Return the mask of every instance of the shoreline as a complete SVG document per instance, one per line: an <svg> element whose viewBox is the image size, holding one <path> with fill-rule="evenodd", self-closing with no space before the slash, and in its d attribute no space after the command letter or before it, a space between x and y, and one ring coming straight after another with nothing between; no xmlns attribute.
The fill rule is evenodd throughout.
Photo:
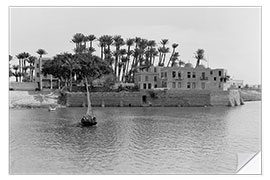
<svg viewBox="0 0 270 180"><path fill-rule="evenodd" d="M30 109L47 108L47 110L49 106L54 106L57 108L65 108L68 106L66 105L60 104L59 100L60 94L56 92L48 92L44 91L40 92L26 91L9 91L9 109ZM245 101L243 102L261 101L261 92L260 92L253 90L240 90L240 97ZM107 107L111 107L109 106L104 106ZM135 107L139 107L141 106L137 106Z"/></svg>

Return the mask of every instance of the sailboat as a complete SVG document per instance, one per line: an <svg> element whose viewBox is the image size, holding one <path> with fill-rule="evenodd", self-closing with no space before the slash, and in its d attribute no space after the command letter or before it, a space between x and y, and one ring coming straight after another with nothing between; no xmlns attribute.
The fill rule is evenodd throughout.
<svg viewBox="0 0 270 180"><path fill-rule="evenodd" d="M90 91L89 93L87 78L85 78L86 84L87 96L87 100L88 104L87 102L88 105L86 114L82 117L81 122L83 126L92 126L97 124L96 118L94 114L93 110L91 106Z"/></svg>

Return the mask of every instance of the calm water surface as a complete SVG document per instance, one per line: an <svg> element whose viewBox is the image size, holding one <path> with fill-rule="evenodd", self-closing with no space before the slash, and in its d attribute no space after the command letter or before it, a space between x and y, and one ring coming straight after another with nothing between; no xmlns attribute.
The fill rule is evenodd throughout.
<svg viewBox="0 0 270 180"><path fill-rule="evenodd" d="M54 112L49 112L45 109L32 109L10 110L10 129L9 133L10 139L10 174L150 174L161 174L228 173L235 173L237 166L237 153L245 153L256 152L261 149L261 102L251 102L244 105L232 108L226 107L165 107L111 108L94 108L99 124L95 127L81 127L78 123L82 115L86 112L86 108L68 108L58 109Z"/></svg>

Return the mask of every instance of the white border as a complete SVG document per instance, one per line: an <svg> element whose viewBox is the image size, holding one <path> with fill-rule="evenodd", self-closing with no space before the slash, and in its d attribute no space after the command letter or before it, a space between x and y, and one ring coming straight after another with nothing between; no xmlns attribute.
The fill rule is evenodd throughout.
<svg viewBox="0 0 270 180"><path fill-rule="evenodd" d="M270 137L268 128L270 128L269 122L270 120L269 115L266 113L268 109L267 104L269 95L264 92L269 92L269 84L267 84L269 76L269 69L265 69L269 67L269 57L268 53L269 49L269 31L270 33L269 24L270 10L269 1L255 0L186 0L178 1L180 0L152 1L138 0L134 1L118 0L93 0L89 1L85 0L66 0L62 1L54 0L41 0L37 1L31 0L13 0L11 1L5 0L1 2L1 30L1 58L3 66L0 72L3 79L1 89L1 111L4 115L2 119L0 135L2 146L0 156L1 154L1 164L0 169L1 179L12 179L16 178L28 179L63 178L67 179L82 178L91 178L88 176L24 176L12 176L8 175L8 76L7 64L8 40L8 6L82 6L147 6L262 6L263 33L262 34L263 38L262 49L263 53L261 58L266 59L262 63L262 67L263 106L263 120L262 124L263 130L263 150L262 154L263 158L263 176L251 175L253 176L239 175L232 175L212 176L186 175L180 176L171 175L166 177L153 175L151 176L95 176L91 177L97 179L104 178L115 178L119 179L126 178L132 179L143 178L153 178L158 179L169 178L173 179L186 178L191 179L195 178L216 179L240 178L241 179L258 178L269 179L269 173L266 172L269 166L265 159L270 159L269 156L270 151L268 141L266 137Z"/></svg>

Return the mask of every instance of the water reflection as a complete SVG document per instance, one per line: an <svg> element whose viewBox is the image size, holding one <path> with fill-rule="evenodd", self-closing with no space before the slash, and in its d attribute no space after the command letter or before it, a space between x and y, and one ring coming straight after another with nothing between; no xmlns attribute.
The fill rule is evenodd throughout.
<svg viewBox="0 0 270 180"><path fill-rule="evenodd" d="M100 174L127 173L144 173L163 173L234 173L237 165L236 153L240 152L260 150L260 103L248 103L244 106L235 108L219 107L195 108L152 108L95 108L95 112L98 119L98 125L94 127L80 127L79 122L81 115L85 112L85 108L63 108L51 113L44 109L28 110L11 110L10 117L10 170L12 174L30 173L63 174L89 174L96 173Z"/></svg>

